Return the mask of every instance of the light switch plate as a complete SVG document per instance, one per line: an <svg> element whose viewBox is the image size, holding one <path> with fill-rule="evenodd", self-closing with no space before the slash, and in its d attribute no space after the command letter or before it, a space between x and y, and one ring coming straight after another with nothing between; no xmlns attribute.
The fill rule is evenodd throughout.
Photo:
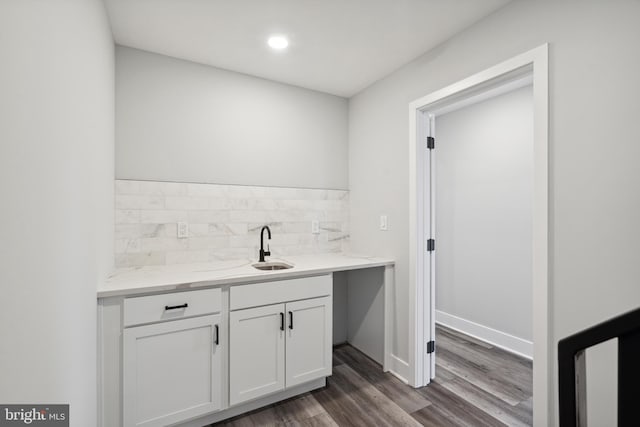
<svg viewBox="0 0 640 427"><path fill-rule="evenodd" d="M177 225L177 237L180 238L187 238L189 234L189 226L187 222L178 222Z"/></svg>
<svg viewBox="0 0 640 427"><path fill-rule="evenodd" d="M320 233L319 226L319 221L317 220L312 220L311 225L311 232L314 234L318 234Z"/></svg>
<svg viewBox="0 0 640 427"><path fill-rule="evenodd" d="M388 229L388 219L387 215L381 215L380 218L380 230L385 231L389 230Z"/></svg>

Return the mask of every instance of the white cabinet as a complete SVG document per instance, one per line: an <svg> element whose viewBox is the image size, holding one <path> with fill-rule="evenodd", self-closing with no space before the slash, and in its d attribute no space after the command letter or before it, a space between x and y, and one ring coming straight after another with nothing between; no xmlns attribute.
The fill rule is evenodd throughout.
<svg viewBox="0 0 640 427"><path fill-rule="evenodd" d="M268 306L230 312L230 401L231 405L252 399L273 392L284 389L285 383L285 353L284 318L285 304L277 304Z"/></svg>
<svg viewBox="0 0 640 427"><path fill-rule="evenodd" d="M315 379L331 375L332 363L332 305L331 296L287 303L286 307L288 319L288 324L286 332L286 385L289 387Z"/></svg>
<svg viewBox="0 0 640 427"><path fill-rule="evenodd" d="M331 375L332 339L332 276L327 274L257 283L228 285L127 297L116 297L101 301L99 321L101 330L100 353L103 413L98 423L104 427L153 427L216 422L263 405L321 386L323 377Z"/></svg>
<svg viewBox="0 0 640 427"><path fill-rule="evenodd" d="M265 302L273 302L274 295L286 300L282 303L235 310L230 312L230 355L229 359L230 371L230 405L234 405L316 379L331 375L332 339L332 300L330 296L317 297L317 295L331 295L331 276L321 276L321 281L314 277L311 283L318 284L307 293L301 293L300 287L295 287L293 294L297 297L313 296L311 298L294 301L286 301L287 293L291 283L284 281L241 286L234 296L234 288L231 289L231 305L238 307Z"/></svg>
<svg viewBox="0 0 640 427"><path fill-rule="evenodd" d="M220 313L125 328L123 334L123 421L125 427L142 426L147 427L164 426L206 414L221 409L222 378L221 363L223 347ZM162 306L163 311L176 313L187 310L191 307L188 302L176 305L188 307ZM157 303L157 296L137 298L137 308ZM127 313L127 304L125 304L125 317L134 317L135 313ZM204 297L206 293L201 295L196 292L189 297ZM173 294L172 300L182 301L177 294ZM172 319L179 314L170 314Z"/></svg>

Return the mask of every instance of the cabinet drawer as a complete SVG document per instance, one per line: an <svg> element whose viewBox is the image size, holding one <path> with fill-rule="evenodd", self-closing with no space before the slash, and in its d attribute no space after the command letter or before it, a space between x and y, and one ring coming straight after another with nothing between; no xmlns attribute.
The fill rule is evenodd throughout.
<svg viewBox="0 0 640 427"><path fill-rule="evenodd" d="M124 299L124 327L135 325L161 321L219 312L221 311L221 288L215 288L213 289L207 289L172 293L148 296L128 298Z"/></svg>
<svg viewBox="0 0 640 427"><path fill-rule="evenodd" d="M230 288L230 309L234 310L278 303L324 296L332 294L332 275L318 276L292 279L262 283L234 286Z"/></svg>

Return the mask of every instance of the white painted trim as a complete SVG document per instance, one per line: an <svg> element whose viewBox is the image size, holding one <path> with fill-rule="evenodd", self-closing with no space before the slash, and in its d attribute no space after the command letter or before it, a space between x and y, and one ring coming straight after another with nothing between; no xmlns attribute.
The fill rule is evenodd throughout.
<svg viewBox="0 0 640 427"><path fill-rule="evenodd" d="M418 153L417 141L423 141L426 135L425 126L421 126L424 120L424 114L410 104L410 125L409 174L410 178L409 187L409 293L410 297L409 312L409 358L408 362L410 369L408 377L409 386L420 387L426 385L422 361L422 356L426 350L424 346L424 307L425 289L417 283L423 283L425 278L424 263L418 261L418 254L426 253L424 238L417 238L419 236L425 237L425 226L424 221L418 221L418 218L424 218L424 199L418 196L425 193L424 170L422 166L424 159Z"/></svg>
<svg viewBox="0 0 640 427"><path fill-rule="evenodd" d="M484 101L516 90L523 87L533 85L533 76L529 74L524 75L526 76L520 77L496 87L483 91L477 94L466 97L457 102L449 103L438 109L429 112L437 116L446 114Z"/></svg>
<svg viewBox="0 0 640 427"><path fill-rule="evenodd" d="M551 370L552 346L550 345L549 318L549 233L548 222L549 218L548 197L548 134L549 109L548 90L548 45L546 44L531 52L534 69L534 180L533 245L533 337L534 344L533 389L533 403L534 427L553 425L553 415L549 410L549 397L553 398L555 394L552 386L555 382L551 378Z"/></svg>
<svg viewBox="0 0 640 427"><path fill-rule="evenodd" d="M410 366L407 362L392 354L389 357L389 364L390 366L388 371L393 375L404 383L409 384L408 380L410 372Z"/></svg>
<svg viewBox="0 0 640 427"><path fill-rule="evenodd" d="M419 218L423 218L424 193L421 182L425 167L423 157L417 154L423 147L421 134L429 109L439 109L446 103L456 102L465 97L472 96L507 79L511 81L519 75L533 72L534 126L534 190L533 213L533 255L532 259L533 275L533 339L534 343L533 392L534 427L542 427L552 424L549 408L549 396L554 396L550 374L551 355L549 337L549 282L548 259L549 254L548 217L548 43L496 65L410 103L409 108L409 293L412 302L409 306L409 364L410 368L409 383L417 387L424 385L422 360L425 334L423 326L424 307L429 306L424 289L424 258L417 255L424 253L424 231Z"/></svg>
<svg viewBox="0 0 640 427"><path fill-rule="evenodd" d="M436 323L440 324L447 327L505 350L530 360L533 360L533 342L506 333L448 313L436 309Z"/></svg>
<svg viewBox="0 0 640 427"><path fill-rule="evenodd" d="M99 299L97 303L97 379L97 420L96 427L103 427L104 423L103 419L104 407L104 367L103 344L102 338L103 330L103 300Z"/></svg>
<svg viewBox="0 0 640 427"><path fill-rule="evenodd" d="M427 214L425 221L430 224L429 236L435 240L436 222L436 206L437 202L436 193L436 171L435 167L437 158L437 150L426 150L427 155L425 161L429 166L425 174L425 182L428 182L430 198L426 198L424 210ZM425 335L422 342L435 341L436 335L436 324L435 320L436 300L436 291L435 286L431 286L427 296L427 292L425 291L424 305L429 308L429 313L424 315L423 321L425 326ZM425 383L430 383L436 376L436 359L435 354L430 354L424 351L423 356L424 363L429 369L425 368L423 374ZM428 256L429 261L425 267L425 271L428 271L430 283L436 283L436 251L431 251ZM435 116L427 114L424 118L427 120L428 135L435 138L436 132L436 125Z"/></svg>
<svg viewBox="0 0 640 427"><path fill-rule="evenodd" d="M386 372L391 369L391 343L393 342L392 319L391 311L392 305L393 291L395 288L395 267L392 265L387 265L384 269L384 302L383 300L384 307L383 311L384 321L383 366L383 371Z"/></svg>

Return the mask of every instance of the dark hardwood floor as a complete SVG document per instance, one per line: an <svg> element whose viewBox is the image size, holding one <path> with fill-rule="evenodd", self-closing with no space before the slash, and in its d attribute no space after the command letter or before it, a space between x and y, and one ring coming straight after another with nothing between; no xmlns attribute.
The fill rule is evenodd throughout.
<svg viewBox="0 0 640 427"><path fill-rule="evenodd" d="M392 375L383 373L379 365L348 344L334 348L333 375L329 378L327 387L218 423L213 426L410 426L528 426L532 425L532 363L490 345L439 326L436 333L437 351L436 379L427 387L414 389L404 384Z"/></svg>

